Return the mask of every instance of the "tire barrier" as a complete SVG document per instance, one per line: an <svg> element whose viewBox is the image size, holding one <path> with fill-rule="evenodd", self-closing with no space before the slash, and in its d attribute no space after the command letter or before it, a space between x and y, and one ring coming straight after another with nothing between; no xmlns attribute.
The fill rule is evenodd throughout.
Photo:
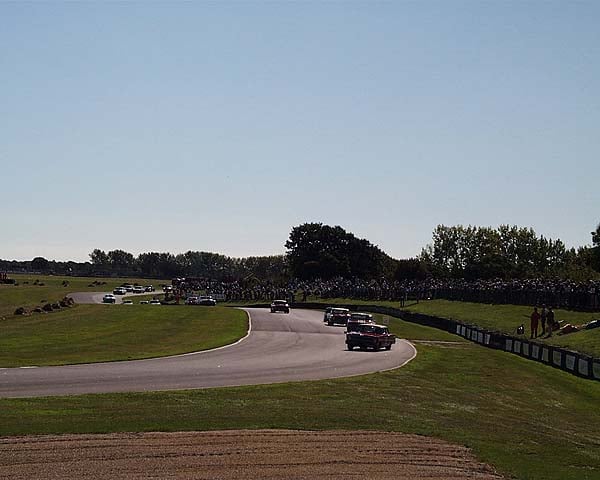
<svg viewBox="0 0 600 480"><path fill-rule="evenodd" d="M588 355L555 346L544 344L521 337L516 337L499 332L487 330L474 325L467 324L450 319L406 311L394 308L375 305L361 305L347 304L342 306L352 311L361 311L386 315L401 319L409 322L444 330L489 348L501 350L518 355L527 359L545 364L583 378L600 381L600 358L594 358ZM325 308L323 303L294 303L292 308L321 309Z"/></svg>
<svg viewBox="0 0 600 480"><path fill-rule="evenodd" d="M462 337L491 348L500 349L520 356L527 359L539 362L581 377L600 381L600 359L594 358L588 355L566 349L496 332L487 331L470 325L466 325L456 322L452 332ZM477 332L476 337L473 332ZM481 339L483 334L483 342Z"/></svg>

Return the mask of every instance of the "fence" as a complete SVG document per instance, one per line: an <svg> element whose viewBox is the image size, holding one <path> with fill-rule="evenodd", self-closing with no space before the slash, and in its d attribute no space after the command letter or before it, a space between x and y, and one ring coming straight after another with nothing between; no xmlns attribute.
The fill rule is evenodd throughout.
<svg viewBox="0 0 600 480"><path fill-rule="evenodd" d="M450 319L409 312L389 307L374 305L342 305L354 311L362 311L387 315L410 322L447 331L484 346L518 355L529 360L536 361L584 378L600 381L600 359L584 354L566 349L529 340L522 338L484 329L477 326L460 322ZM323 309L325 304L313 303L296 303L291 306L295 308Z"/></svg>

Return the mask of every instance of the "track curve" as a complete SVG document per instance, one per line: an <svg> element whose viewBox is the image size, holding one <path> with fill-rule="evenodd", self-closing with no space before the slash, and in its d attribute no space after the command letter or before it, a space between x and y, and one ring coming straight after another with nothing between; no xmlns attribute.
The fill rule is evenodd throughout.
<svg viewBox="0 0 600 480"><path fill-rule="evenodd" d="M251 318L251 329L247 337L238 343L219 349L176 356L142 360L52 367L0 369L0 397L28 397L98 393L132 392L236 386L334 378L371 373L400 367L415 357L416 351L409 342L400 339L390 351L367 352L345 350L344 327L329 327L323 323L321 312L308 310L294 310L289 314L272 314L266 309L245 309Z"/></svg>

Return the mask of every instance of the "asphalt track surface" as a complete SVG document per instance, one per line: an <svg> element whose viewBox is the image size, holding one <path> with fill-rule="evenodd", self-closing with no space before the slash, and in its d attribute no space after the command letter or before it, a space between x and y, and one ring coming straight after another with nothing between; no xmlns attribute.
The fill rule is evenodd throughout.
<svg viewBox="0 0 600 480"><path fill-rule="evenodd" d="M292 310L290 314L270 313L268 309L245 309L249 314L251 327L247 336L235 344L217 349L175 356L143 360L50 367L28 367L0 369L0 397L34 397L45 396L189 389L249 385L325 379L365 374L397 368L414 358L416 350L409 342L399 339L390 351L348 351L345 346L344 327L336 326L330 327L323 323L323 312L307 310ZM178 308L151 305L147 308Z"/></svg>

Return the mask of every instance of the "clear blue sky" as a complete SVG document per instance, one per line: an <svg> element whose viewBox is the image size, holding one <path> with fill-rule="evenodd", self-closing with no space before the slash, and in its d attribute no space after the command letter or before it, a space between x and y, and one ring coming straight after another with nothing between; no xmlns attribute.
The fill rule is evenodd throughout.
<svg viewBox="0 0 600 480"><path fill-rule="evenodd" d="M279 2L0 3L0 155L2 199L0 203L0 258L26 260L39 255L51 259L85 261L94 248L132 252L205 250L236 256L280 254L292 226L315 221L341 226L399 259L419 254L437 224L493 226L505 224L533 227L538 234L561 239L569 246L587 245L600 217L600 2Z"/></svg>

